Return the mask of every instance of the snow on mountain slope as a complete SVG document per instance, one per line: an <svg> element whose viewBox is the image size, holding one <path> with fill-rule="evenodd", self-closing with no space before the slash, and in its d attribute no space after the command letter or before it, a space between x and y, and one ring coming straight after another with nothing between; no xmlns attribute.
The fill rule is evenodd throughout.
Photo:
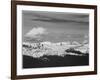
<svg viewBox="0 0 100 80"><path fill-rule="evenodd" d="M35 43L23 42L23 55L31 56L37 58L41 57L45 55L50 55L48 56L53 55L64 57L66 55L70 55L81 56L87 53L89 53L89 45L85 43L86 44L83 43L81 44L75 41L71 44L69 43L71 42L66 42L52 43L47 41L48 42L46 42ZM76 53L78 52L81 54Z"/></svg>

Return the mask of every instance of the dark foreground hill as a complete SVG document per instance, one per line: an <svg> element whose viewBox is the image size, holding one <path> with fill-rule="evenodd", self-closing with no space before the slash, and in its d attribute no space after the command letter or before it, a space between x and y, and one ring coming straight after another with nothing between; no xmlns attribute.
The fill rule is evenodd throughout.
<svg viewBox="0 0 100 80"><path fill-rule="evenodd" d="M40 58L34 58L29 56L23 55L23 68L34 68L49 67L56 67L71 66L78 66L89 65L89 55L87 54L88 55L79 56L71 55L67 55L63 57L59 56L44 56Z"/></svg>

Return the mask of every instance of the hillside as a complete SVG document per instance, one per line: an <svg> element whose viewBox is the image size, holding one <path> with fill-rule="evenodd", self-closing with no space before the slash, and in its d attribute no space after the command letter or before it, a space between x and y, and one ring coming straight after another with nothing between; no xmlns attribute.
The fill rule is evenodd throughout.
<svg viewBox="0 0 100 80"><path fill-rule="evenodd" d="M81 44L77 42L73 41L75 42L69 43L71 42L64 42L54 43L48 42L34 43L30 43L24 42L23 45L23 55L27 55L33 57L37 57L37 58L41 57L45 55L55 55L59 56L72 55L83 56L81 55L88 54L89 53L89 49L88 44ZM79 50L80 54L78 53L77 53ZM75 52L76 50L77 52Z"/></svg>

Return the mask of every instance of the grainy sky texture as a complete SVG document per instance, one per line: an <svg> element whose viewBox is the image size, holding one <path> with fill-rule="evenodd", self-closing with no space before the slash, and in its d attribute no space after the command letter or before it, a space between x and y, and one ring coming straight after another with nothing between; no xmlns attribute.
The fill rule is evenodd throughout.
<svg viewBox="0 0 100 80"><path fill-rule="evenodd" d="M23 11L22 14L22 31L23 29L22 33L23 39L24 42L27 37L31 39L39 39L43 41L59 42L72 40L73 41L82 41L86 39L88 39L89 25L89 15L87 14L69 13L53 12L36 11L35 11Z"/></svg>

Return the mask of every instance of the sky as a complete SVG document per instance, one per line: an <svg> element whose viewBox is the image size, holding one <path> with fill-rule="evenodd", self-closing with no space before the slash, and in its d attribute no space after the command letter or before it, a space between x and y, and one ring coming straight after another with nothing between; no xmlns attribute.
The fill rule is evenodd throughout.
<svg viewBox="0 0 100 80"><path fill-rule="evenodd" d="M41 39L39 40L43 41L60 42L65 41L63 42L71 40L78 41L82 41L86 39L88 39L89 25L89 16L88 14L72 13L62 12L64 13L60 12L53 12L37 11L23 11L22 14L22 31L23 41L25 41L27 39Z"/></svg>

